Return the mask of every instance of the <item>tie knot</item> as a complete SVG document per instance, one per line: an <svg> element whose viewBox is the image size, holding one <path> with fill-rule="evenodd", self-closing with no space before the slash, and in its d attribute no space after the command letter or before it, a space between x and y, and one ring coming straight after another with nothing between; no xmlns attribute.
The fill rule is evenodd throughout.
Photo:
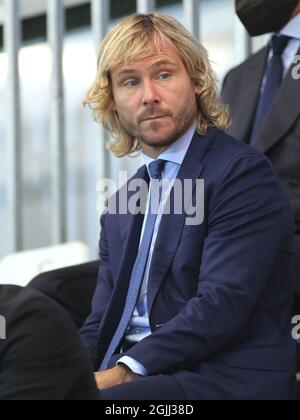
<svg viewBox="0 0 300 420"><path fill-rule="evenodd" d="M278 35L274 35L271 42L272 48L274 55L279 56L281 57L290 40L291 40L291 37Z"/></svg>
<svg viewBox="0 0 300 420"><path fill-rule="evenodd" d="M152 179L160 179L162 178L162 174L164 170L166 162L167 161L161 160L154 160L149 166L149 172Z"/></svg>

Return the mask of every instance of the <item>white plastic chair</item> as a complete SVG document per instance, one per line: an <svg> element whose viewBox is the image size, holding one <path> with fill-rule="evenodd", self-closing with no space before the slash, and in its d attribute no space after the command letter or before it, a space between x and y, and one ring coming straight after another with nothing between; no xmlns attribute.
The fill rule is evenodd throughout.
<svg viewBox="0 0 300 420"><path fill-rule="evenodd" d="M86 244L79 242L75 242L57 246L29 251L12 254L0 261L0 284L6 284L22 286L26 286L36 276L45 272L76 265L83 264L90 261L90 254L88 246Z"/></svg>

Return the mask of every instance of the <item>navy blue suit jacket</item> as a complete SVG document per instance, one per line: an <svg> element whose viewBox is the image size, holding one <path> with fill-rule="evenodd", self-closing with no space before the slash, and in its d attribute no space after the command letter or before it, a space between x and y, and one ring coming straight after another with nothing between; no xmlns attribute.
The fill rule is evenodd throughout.
<svg viewBox="0 0 300 420"><path fill-rule="evenodd" d="M291 336L293 271L293 237L294 227L287 198L270 162L261 154L249 146L228 136L214 128L210 128L206 136L195 134L177 179L205 179L205 215L203 224L196 226L186 226L186 214L163 215L149 275L148 302L152 334L129 350L127 354L145 366L151 375L167 374L174 375L188 399L289 399L294 397L295 383L295 355L296 345ZM143 220L141 215L106 214L101 219L102 229L100 243L101 264L92 312L81 332L82 339L88 348L97 370L105 354L122 315L132 270L137 254ZM149 180L146 167L142 167L133 178Z"/></svg>

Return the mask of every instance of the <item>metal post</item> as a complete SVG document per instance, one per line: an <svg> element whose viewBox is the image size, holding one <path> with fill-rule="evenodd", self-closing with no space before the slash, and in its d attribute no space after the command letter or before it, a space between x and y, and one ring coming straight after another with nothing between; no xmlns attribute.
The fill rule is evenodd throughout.
<svg viewBox="0 0 300 420"><path fill-rule="evenodd" d="M190 31L196 38L200 40L200 34L201 36L200 29L200 0L183 0L184 4L184 11L186 19L187 25L187 27Z"/></svg>
<svg viewBox="0 0 300 420"><path fill-rule="evenodd" d="M95 43L97 51L98 51L101 42L107 33L108 31L110 19L110 0L92 0L91 6L92 16L92 26L94 35Z"/></svg>
<svg viewBox="0 0 300 420"><path fill-rule="evenodd" d="M156 1L154 0L137 0L137 12L141 14L148 14L153 12L154 10L155 12L156 5Z"/></svg>
<svg viewBox="0 0 300 420"><path fill-rule="evenodd" d="M91 6L92 20L92 27L95 45L96 53L98 54L100 45L103 39L107 33L109 28L110 18L110 0L92 0ZM98 150L99 156L97 160L98 165L97 170L97 180L107 178L110 176L110 154L105 146L108 140L108 134L101 125L98 132L99 134L99 146Z"/></svg>
<svg viewBox="0 0 300 420"><path fill-rule="evenodd" d="M7 178L8 198L8 210L10 238L9 251L14 252L22 250L22 201L21 197L22 193L21 182L22 175L21 170L22 143L21 138L21 116L20 91L19 58L19 54L21 39L20 4L19 0L5 0L5 14L4 35L5 49L8 59L8 79L7 83L8 97L8 156L8 174Z"/></svg>
<svg viewBox="0 0 300 420"><path fill-rule="evenodd" d="M53 210L53 244L66 242L67 238L66 225L66 156L65 133L64 87L63 70L63 50L64 28L65 17L63 0L48 0L48 38L52 54L52 62L51 107L51 136L52 154L51 158L52 166L52 188Z"/></svg>

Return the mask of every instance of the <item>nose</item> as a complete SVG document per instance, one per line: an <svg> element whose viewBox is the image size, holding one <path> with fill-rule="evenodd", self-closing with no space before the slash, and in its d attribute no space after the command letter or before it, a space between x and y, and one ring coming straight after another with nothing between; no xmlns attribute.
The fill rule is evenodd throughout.
<svg viewBox="0 0 300 420"><path fill-rule="evenodd" d="M160 98L158 93L154 85L150 80L146 80L145 82L144 80L144 87L143 91L142 102L144 106L147 106L160 103Z"/></svg>

